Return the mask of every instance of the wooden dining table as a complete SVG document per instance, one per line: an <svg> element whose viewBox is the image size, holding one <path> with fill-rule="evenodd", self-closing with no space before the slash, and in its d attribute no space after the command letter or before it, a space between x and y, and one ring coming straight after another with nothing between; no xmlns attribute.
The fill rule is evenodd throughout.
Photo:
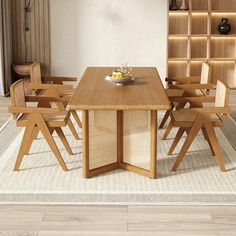
<svg viewBox="0 0 236 236"><path fill-rule="evenodd" d="M82 110L83 150L83 177L88 178L120 168L140 174L154 179L157 178L157 116L159 110L169 110L171 106L160 78L158 71L155 67L135 67L132 71L135 81L127 85L118 85L111 81L105 80L106 75L111 75L116 68L112 67L88 67L85 71L75 93L67 106L69 110Z"/></svg>

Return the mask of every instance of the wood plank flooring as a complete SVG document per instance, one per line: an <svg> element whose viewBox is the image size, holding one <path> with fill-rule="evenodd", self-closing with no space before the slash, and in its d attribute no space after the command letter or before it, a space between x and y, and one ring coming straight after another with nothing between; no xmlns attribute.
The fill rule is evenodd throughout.
<svg viewBox="0 0 236 236"><path fill-rule="evenodd" d="M12 205L0 205L0 236L96 236L157 236L236 236L236 206L136 206L52 206L24 205L20 206ZM0 98L0 126L9 118L9 114L6 114L9 103L9 98ZM232 109L231 115L236 119L236 91L232 91L230 102Z"/></svg>
<svg viewBox="0 0 236 236"><path fill-rule="evenodd" d="M8 112L8 107L10 104L10 98L6 97L1 97L0 95L0 128L2 127L4 123L8 120L11 115Z"/></svg>
<svg viewBox="0 0 236 236"><path fill-rule="evenodd" d="M178 206L174 207L166 206L31 206L0 206L0 235L35 235L39 236L86 235L96 236L109 235L118 235L141 236L149 235L168 236L172 235L177 236L193 235L195 236L202 235L211 236L236 235L236 206L211 206L196 207L190 206Z"/></svg>

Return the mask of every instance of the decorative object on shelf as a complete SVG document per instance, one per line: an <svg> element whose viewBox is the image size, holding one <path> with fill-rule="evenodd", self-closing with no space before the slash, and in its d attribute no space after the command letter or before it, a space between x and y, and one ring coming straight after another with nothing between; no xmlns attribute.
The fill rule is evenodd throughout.
<svg viewBox="0 0 236 236"><path fill-rule="evenodd" d="M25 0L24 5L25 3L24 10L24 29L26 32L30 30L29 23L29 18L28 13L30 13L30 8L31 0Z"/></svg>
<svg viewBox="0 0 236 236"><path fill-rule="evenodd" d="M222 34L227 35L231 30L231 25L227 22L229 21L228 18L222 18L222 20L219 26L218 27L218 31Z"/></svg>
<svg viewBox="0 0 236 236"><path fill-rule="evenodd" d="M182 3L179 9L180 10L189 10L189 9L188 5L187 0L182 0Z"/></svg>
<svg viewBox="0 0 236 236"><path fill-rule="evenodd" d="M177 3L177 1L175 0L171 0L171 4L170 5L169 10L178 10Z"/></svg>

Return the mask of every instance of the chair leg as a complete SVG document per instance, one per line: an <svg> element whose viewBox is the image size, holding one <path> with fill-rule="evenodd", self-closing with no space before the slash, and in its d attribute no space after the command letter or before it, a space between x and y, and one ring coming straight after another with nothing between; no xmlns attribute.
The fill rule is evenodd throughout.
<svg viewBox="0 0 236 236"><path fill-rule="evenodd" d="M32 131L31 137L29 142L26 144L25 155L28 155L33 142L37 137L38 135L38 131L39 133L37 126L35 126Z"/></svg>
<svg viewBox="0 0 236 236"><path fill-rule="evenodd" d="M73 155L73 153L64 134L61 128L57 127L59 128L55 128L55 130L57 133L59 137L67 151L69 155Z"/></svg>
<svg viewBox="0 0 236 236"><path fill-rule="evenodd" d="M168 136L170 133L173 127L172 121L171 120L162 138L162 140L167 140Z"/></svg>
<svg viewBox="0 0 236 236"><path fill-rule="evenodd" d="M163 128L170 115L170 112L168 111L166 111L164 116L159 127L161 130Z"/></svg>
<svg viewBox="0 0 236 236"><path fill-rule="evenodd" d="M37 119L37 123L39 128L49 145L56 158L64 171L68 171L68 169L64 161L52 136L48 127L43 119L41 115L38 115Z"/></svg>
<svg viewBox="0 0 236 236"><path fill-rule="evenodd" d="M70 119L69 119L67 124L71 131L73 135L76 140L79 140L79 137L72 122Z"/></svg>
<svg viewBox="0 0 236 236"><path fill-rule="evenodd" d="M172 171L176 171L183 159L184 159L185 155L186 154L194 139L201 128L201 127L203 123L202 119L199 115L194 123L194 124L189 133L182 148L180 152L172 169Z"/></svg>
<svg viewBox="0 0 236 236"><path fill-rule="evenodd" d="M206 120L204 123L205 128L211 144L213 150L215 154L216 159L220 167L221 171L226 171L224 163L224 160L221 153L217 138L215 132L214 128L211 121L210 120Z"/></svg>
<svg viewBox="0 0 236 236"><path fill-rule="evenodd" d="M16 162L14 167L14 171L18 171L22 161L27 149L29 149L31 148L27 146L30 142L32 138L32 132L35 126L35 123L29 121L25 129L23 138L21 144L18 154Z"/></svg>
<svg viewBox="0 0 236 236"><path fill-rule="evenodd" d="M215 154L212 146L210 140L206 131L205 127L202 127L202 131L205 139L208 143L212 153L212 155L216 156L215 155Z"/></svg>
<svg viewBox="0 0 236 236"><path fill-rule="evenodd" d="M168 155L172 155L172 154L176 147L179 142L179 141L183 135L185 131L185 129L183 128L179 128L179 129L173 142L168 152Z"/></svg>
<svg viewBox="0 0 236 236"><path fill-rule="evenodd" d="M80 128L82 128L82 124L80 119L76 111L74 110L69 112L73 115L73 116L76 122Z"/></svg>

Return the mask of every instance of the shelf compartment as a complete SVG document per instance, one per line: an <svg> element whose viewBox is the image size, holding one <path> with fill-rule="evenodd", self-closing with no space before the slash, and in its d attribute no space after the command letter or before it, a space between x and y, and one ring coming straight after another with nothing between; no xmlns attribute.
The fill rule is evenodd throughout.
<svg viewBox="0 0 236 236"><path fill-rule="evenodd" d="M236 1L234 0L212 0L212 10L215 11L213 10L229 11L236 11Z"/></svg>
<svg viewBox="0 0 236 236"><path fill-rule="evenodd" d="M207 27L208 23L208 14L202 13L193 13L192 16L192 28L191 32L193 35L206 34L208 33Z"/></svg>
<svg viewBox="0 0 236 236"><path fill-rule="evenodd" d="M177 61L179 62L175 61L177 62L168 62L168 77L185 76L187 76L188 64L187 60L186 62L182 61L183 62Z"/></svg>
<svg viewBox="0 0 236 236"><path fill-rule="evenodd" d="M214 13L213 15L212 13L211 30L211 34L215 35L219 35L223 36L218 32L218 27L222 20L222 18L228 18L231 26L231 31L229 35L222 35L225 37L236 34L236 14L222 14Z"/></svg>
<svg viewBox="0 0 236 236"><path fill-rule="evenodd" d="M200 76L201 74L202 63L204 62L200 61L197 61L195 62L191 62L190 69L190 76Z"/></svg>
<svg viewBox="0 0 236 236"><path fill-rule="evenodd" d="M205 38L192 38L191 41L191 58L207 58L207 38L203 37Z"/></svg>
<svg viewBox="0 0 236 236"><path fill-rule="evenodd" d="M186 38L170 38L169 41L169 58L187 58L188 39Z"/></svg>
<svg viewBox="0 0 236 236"><path fill-rule="evenodd" d="M188 34L188 14L180 14L182 15L174 14L169 16L169 34L173 35L174 34Z"/></svg>
<svg viewBox="0 0 236 236"><path fill-rule="evenodd" d="M223 38L221 39L235 38L236 40L236 34L225 35L217 34L213 34L212 33L211 38Z"/></svg>
<svg viewBox="0 0 236 236"><path fill-rule="evenodd" d="M208 1L206 0L192 0L192 11L198 10L199 11L205 10L206 12L208 9Z"/></svg>
<svg viewBox="0 0 236 236"><path fill-rule="evenodd" d="M236 40L233 38L212 38L211 41L210 46L211 44L211 58L235 58L236 56Z"/></svg>
<svg viewBox="0 0 236 236"><path fill-rule="evenodd" d="M212 82L215 83L216 83L217 80L221 80L225 82L230 88L236 88L235 65L235 61L224 62L222 61L211 61L212 69Z"/></svg>

